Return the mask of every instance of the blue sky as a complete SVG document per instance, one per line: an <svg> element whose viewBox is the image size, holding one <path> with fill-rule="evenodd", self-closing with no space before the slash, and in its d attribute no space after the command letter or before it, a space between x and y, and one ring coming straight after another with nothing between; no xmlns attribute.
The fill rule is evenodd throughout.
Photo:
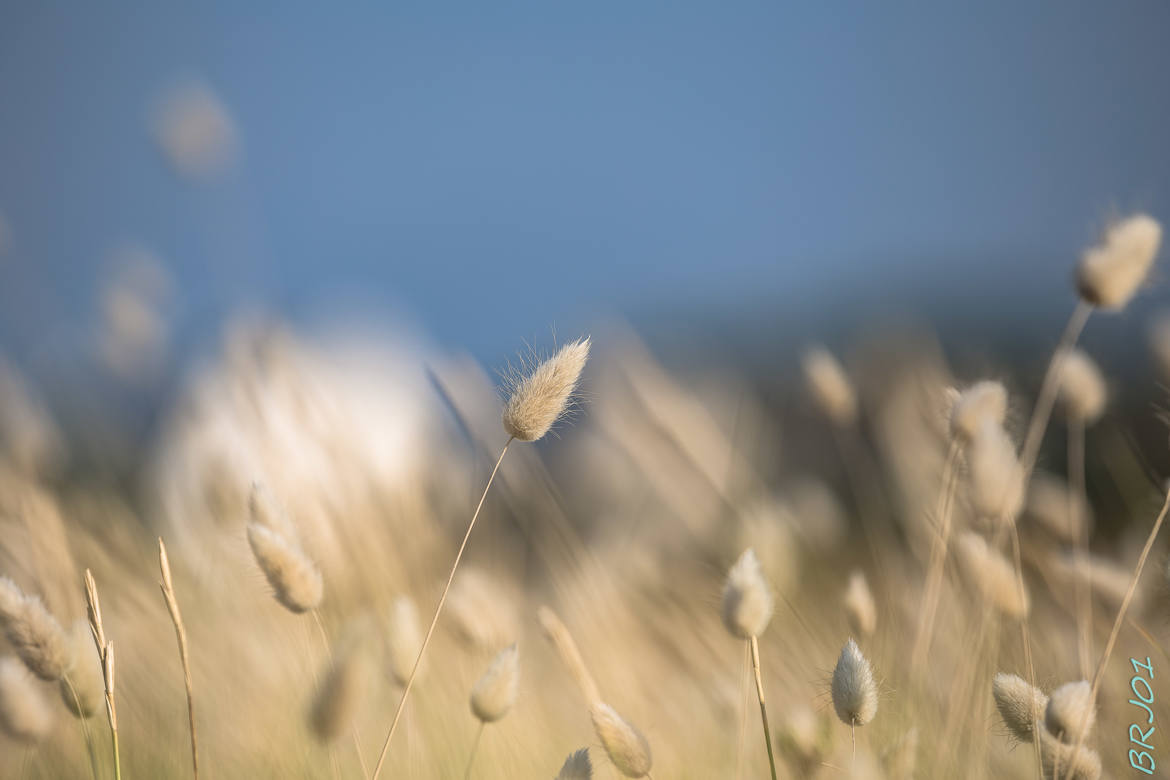
<svg viewBox="0 0 1170 780"><path fill-rule="evenodd" d="M689 3L685 2L264 4L3 3L0 7L0 210L12 228L11 248L0 260L0 350L34 361L67 354L93 323L96 290L114 246L134 240L154 249L177 281L174 317L182 339L203 342L223 314L254 301L298 319L356 306L410 316L440 341L490 358L513 351L518 339L577 330L610 313L773 310L833 307L858 296L899 303L894 280L914 279L916 295L962 297L1005 287L1031 289L1053 277L1055 306L1065 306L1069 266L1111 210L1145 209L1164 220L1170 215L1169 4L1151 1L1115 3ZM168 86L189 75L205 80L228 106L243 150L234 169L211 183L175 178L149 137L148 107Z"/></svg>

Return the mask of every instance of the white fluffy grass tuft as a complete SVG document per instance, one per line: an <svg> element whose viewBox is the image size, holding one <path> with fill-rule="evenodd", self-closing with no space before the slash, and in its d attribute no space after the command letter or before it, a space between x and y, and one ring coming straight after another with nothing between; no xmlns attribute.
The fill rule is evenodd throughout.
<svg viewBox="0 0 1170 780"><path fill-rule="evenodd" d="M863 726L870 722L876 714L878 706L878 696L876 682L870 665L853 639L849 639L842 650L833 674L831 686L832 701L837 715L848 726Z"/></svg>
<svg viewBox="0 0 1170 780"><path fill-rule="evenodd" d="M598 701L591 705L590 714L595 730L614 766L626 777L639 778L648 775L652 766L650 747L645 737L632 725L623 719L614 709L604 702Z"/></svg>
<svg viewBox="0 0 1170 780"><path fill-rule="evenodd" d="M538 364L528 373L509 380L511 392L503 414L503 426L511 436L520 441L534 441L543 437L557 421L568 411L582 371L588 358L591 342L588 337L565 345L550 358Z"/></svg>
<svg viewBox="0 0 1170 780"><path fill-rule="evenodd" d="M405 595L399 595L392 600L388 615L386 642L388 668L393 679L400 685L406 685L414 667L422 642L417 609L413 601ZM424 667L421 664L417 673L421 674Z"/></svg>
<svg viewBox="0 0 1170 780"><path fill-rule="evenodd" d="M13 739L27 744L37 742L48 734L52 725L52 712L36 681L15 657L0 658L0 726L7 735Z"/></svg>
<svg viewBox="0 0 1170 780"><path fill-rule="evenodd" d="M558 774L555 780L592 780L593 774L592 765L587 748L582 748L569 755Z"/></svg>
<svg viewBox="0 0 1170 780"><path fill-rule="evenodd" d="M991 548L981 536L972 532L962 532L956 542L956 555L962 572L979 594L1004 614L1017 619L1023 618L1029 612L1029 601L1026 591L1021 592L1013 565L1007 559Z"/></svg>
<svg viewBox="0 0 1170 780"><path fill-rule="evenodd" d="M768 584L764 577L758 560L753 550L746 549L729 571L723 592L721 613L725 627L738 638L745 639L761 635L767 627L773 613L773 598Z"/></svg>
<svg viewBox="0 0 1170 780"><path fill-rule="evenodd" d="M519 657L517 644L513 644L498 654L483 675L473 687L470 698L471 709L476 718L485 723L491 723L502 719L511 709L515 703L519 690Z"/></svg>
<svg viewBox="0 0 1170 780"><path fill-rule="evenodd" d="M10 579L0 577L0 619L9 642L20 658L35 675L45 681L58 681L68 670L71 659L69 639L61 625L47 609L38 597L24 594Z"/></svg>
<svg viewBox="0 0 1170 780"><path fill-rule="evenodd" d="M1105 409L1108 398L1108 392L1105 380L1095 362L1079 349L1074 348L1065 351L1062 360L1062 370L1058 395L1068 417L1084 424L1091 424L1100 418Z"/></svg>
<svg viewBox="0 0 1170 780"><path fill-rule="evenodd" d="M1092 729L1096 716L1091 696L1091 687L1088 681L1083 680L1064 684L1053 691L1049 698L1044 715L1045 726L1050 733L1065 742L1071 743L1075 741L1083 729L1086 733Z"/></svg>
<svg viewBox="0 0 1170 780"><path fill-rule="evenodd" d="M949 424L952 436L962 443L971 442L981 426L986 420L1002 427L1006 417L1008 404L1008 397L1006 389L1002 383L991 380L981 380L960 391L953 391L954 399L951 407Z"/></svg>
<svg viewBox="0 0 1170 780"><path fill-rule="evenodd" d="M818 346L807 349L802 359L802 366L806 385L810 396L824 415L837 426L846 426L852 424L858 416L858 402L854 388L841 364L827 349Z"/></svg>
<svg viewBox="0 0 1170 780"><path fill-rule="evenodd" d="M968 450L969 492L973 509L980 516L997 524L1003 522L1013 522L1023 506L1025 496L1023 471L1017 458L1015 444L1002 426L986 417L977 428Z"/></svg>
<svg viewBox="0 0 1170 780"><path fill-rule="evenodd" d="M859 570L852 573L843 599L843 607L851 629L854 633L863 638L872 635L876 628L877 620L877 611L875 601L863 572Z"/></svg>
<svg viewBox="0 0 1170 780"><path fill-rule="evenodd" d="M1137 214L1112 223L1105 231L1099 243L1085 251L1077 270L1076 285L1082 300L1094 306L1110 309L1124 308L1145 280L1158 252L1162 234L1161 224L1147 214Z"/></svg>
<svg viewBox="0 0 1170 780"><path fill-rule="evenodd" d="M993 681L992 691L996 706L1011 734L1022 742L1033 742L1035 727L1043 716L1049 699L1042 692L1017 675L998 672Z"/></svg>

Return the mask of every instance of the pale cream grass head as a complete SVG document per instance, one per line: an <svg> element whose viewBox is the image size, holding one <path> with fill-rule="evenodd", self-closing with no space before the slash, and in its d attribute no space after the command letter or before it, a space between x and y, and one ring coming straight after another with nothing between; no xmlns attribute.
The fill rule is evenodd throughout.
<svg viewBox="0 0 1170 780"><path fill-rule="evenodd" d="M1014 566L1000 553L990 548L984 539L974 532L965 531L958 535L955 546L958 563L963 574L980 595L1005 615L1018 619L1026 616L1029 610L1029 601L1026 589L1021 593Z"/></svg>
<svg viewBox="0 0 1170 780"><path fill-rule="evenodd" d="M992 691L996 706L1011 734L1022 742L1033 742L1035 725L1043 718L1048 699L1042 692L1017 675L998 672L993 681Z"/></svg>
<svg viewBox="0 0 1170 780"><path fill-rule="evenodd" d="M552 610L543 606L538 609L538 619L546 635L552 643L585 699L591 705L600 702L600 693L597 685L583 659L574 639L568 629Z"/></svg>
<svg viewBox="0 0 1170 780"><path fill-rule="evenodd" d="M984 419L977 428L967 453L969 493L974 511L981 517L996 524L1014 521L1022 507L1025 495L1022 469L1017 458L1015 444L1002 426L989 419Z"/></svg>
<svg viewBox="0 0 1170 780"><path fill-rule="evenodd" d="M0 620L10 644L27 667L38 677L47 681L58 681L68 670L70 661L69 640L61 625L46 608L38 597L25 594L8 578L0 578Z"/></svg>
<svg viewBox="0 0 1170 780"><path fill-rule="evenodd" d="M843 599L843 607L851 629L854 633L864 638L872 635L876 628L877 614L875 601L863 572L859 570L853 572L850 576L846 592Z"/></svg>
<svg viewBox="0 0 1170 780"><path fill-rule="evenodd" d="M519 658L517 645L513 644L498 654L472 689L470 700L471 709L476 718L485 723L497 722L508 713L515 703L519 690Z"/></svg>
<svg viewBox="0 0 1170 780"><path fill-rule="evenodd" d="M768 584L764 577L758 560L751 548L745 550L729 571L723 592L721 613L725 627L736 637L744 639L762 635L771 618L773 610L773 598Z"/></svg>
<svg viewBox="0 0 1170 780"><path fill-rule="evenodd" d="M1095 709L1091 700L1091 687L1089 682L1083 680L1064 684L1053 691L1049 698L1044 717L1045 726L1050 733L1065 742L1075 743L1083 728L1088 734L1094 725L1096 716Z"/></svg>
<svg viewBox="0 0 1170 780"><path fill-rule="evenodd" d="M1162 228L1155 219L1145 214L1137 214L1117 221L1108 226L1098 244L1086 250L1077 269L1076 280L1077 290L1083 300L1092 305L1109 309L1123 309L1145 280L1159 250Z"/></svg>
<svg viewBox="0 0 1170 780"><path fill-rule="evenodd" d="M520 441L534 441L542 438L558 420L567 413L590 350L591 340L587 337L565 345L550 358L538 364L530 372L509 379L511 392L503 414L503 426L511 436Z"/></svg>
<svg viewBox="0 0 1170 780"><path fill-rule="evenodd" d="M88 718L104 709L104 683L100 662L97 655L94 651L92 634L87 619L77 619L70 627L69 634L71 660L68 675L72 687L62 678L58 684L61 697L68 710L76 717Z"/></svg>
<svg viewBox="0 0 1170 780"><path fill-rule="evenodd" d="M963 443L970 442L975 436L982 424L987 420L1001 427L1006 419L1008 404L1008 397L1006 389L1002 383L992 380L981 380L960 391L952 391L953 402L951 407L949 427L953 437Z"/></svg>
<svg viewBox="0 0 1170 780"><path fill-rule="evenodd" d="M321 573L317 566L304 552L296 541L267 526L250 521L247 526L247 537L255 558L280 603L294 613L303 613L318 607L323 597L323 581Z"/></svg>
<svg viewBox="0 0 1170 780"><path fill-rule="evenodd" d="M855 641L851 637L843 648L833 674L831 686L832 701L838 717L847 725L862 726L871 721L876 714L878 706L878 696L877 687L870 664L862 654Z"/></svg>
<svg viewBox="0 0 1170 780"><path fill-rule="evenodd" d="M592 765L587 748L582 748L568 756L555 780L592 780L593 774Z"/></svg>
<svg viewBox="0 0 1170 780"><path fill-rule="evenodd" d="M614 766L626 777L637 778L646 776L652 768L652 759L649 745L642 733L622 718L613 708L601 701L597 701L590 706L590 714L596 732Z"/></svg>
<svg viewBox="0 0 1170 780"><path fill-rule="evenodd" d="M1100 418L1107 404L1108 394L1106 383L1097 365L1081 349L1073 348L1063 352L1061 360L1062 369L1059 390L1059 397L1068 417L1084 424L1091 424Z"/></svg>
<svg viewBox="0 0 1170 780"><path fill-rule="evenodd" d="M1092 510L1083 497L1074 494L1064 480L1046 472L1035 472L1029 481L1026 514L1028 518L1054 538L1071 545L1079 538L1087 539L1092 522ZM1075 506L1076 512L1069 512Z"/></svg>
<svg viewBox="0 0 1170 780"><path fill-rule="evenodd" d="M309 722L314 735L323 742L333 741L347 732L359 714L365 694L369 687L369 665L363 646L355 642L343 643L335 655L315 694L309 714Z"/></svg>
<svg viewBox="0 0 1170 780"><path fill-rule="evenodd" d="M802 365L806 386L809 394L823 414L835 424L841 426L851 425L856 419L858 414L858 402L854 388L841 364L826 348L816 346L807 350L802 357Z"/></svg>
<svg viewBox="0 0 1170 780"><path fill-rule="evenodd" d="M15 657L2 657L0 661L0 725L5 733L15 740L25 743L37 742L48 734L52 725L52 711L36 681Z"/></svg>
<svg viewBox="0 0 1170 780"><path fill-rule="evenodd" d="M398 684L404 686L410 677L422 645L417 608L412 599L404 595L399 595L393 599L388 614L386 641L387 665L391 675ZM424 670L420 665L419 674Z"/></svg>
<svg viewBox="0 0 1170 780"><path fill-rule="evenodd" d="M1099 754L1085 745L1074 751L1075 744L1063 742L1049 732L1043 723L1039 723L1037 730L1039 737L1042 773L1045 780L1099 780L1102 776L1102 766Z"/></svg>

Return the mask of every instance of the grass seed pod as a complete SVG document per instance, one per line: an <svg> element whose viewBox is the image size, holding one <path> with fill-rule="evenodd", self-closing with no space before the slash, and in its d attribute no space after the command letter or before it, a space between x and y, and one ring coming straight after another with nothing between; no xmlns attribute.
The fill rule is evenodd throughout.
<svg viewBox="0 0 1170 780"><path fill-rule="evenodd" d="M949 424L952 437L961 442L966 443L972 441L983 422L989 421L999 426L1003 425L1007 414L1008 398L1006 389L1002 383L991 380L981 380L956 393L951 409Z"/></svg>
<svg viewBox="0 0 1170 780"><path fill-rule="evenodd" d="M855 391L842 365L827 349L818 346L808 349L801 360L806 385L809 395L824 415L836 425L844 427L852 424L856 420L858 413L858 403Z"/></svg>
<svg viewBox="0 0 1170 780"><path fill-rule="evenodd" d="M596 732L612 763L624 776L632 778L640 778L649 774L652 766L652 759L648 742L640 731L626 721L611 707L603 702L593 702L590 708L590 715Z"/></svg>
<svg viewBox="0 0 1170 780"><path fill-rule="evenodd" d="M498 654L472 689L470 700L471 709L476 718L485 723L495 722L504 717L515 703L519 689L519 658L517 645L513 644Z"/></svg>
<svg viewBox="0 0 1170 780"><path fill-rule="evenodd" d="M1105 231L1099 243L1085 251L1076 272L1076 287L1081 298L1088 304L1107 309L1120 309L1125 307L1146 278L1159 250L1162 232L1160 224L1147 214L1137 214L1112 223Z"/></svg>
<svg viewBox="0 0 1170 780"><path fill-rule="evenodd" d="M587 748L582 748L569 755L562 767L555 780L592 780L593 774L591 762Z"/></svg>
<svg viewBox="0 0 1170 780"><path fill-rule="evenodd" d="M1050 733L1065 742L1073 743L1083 728L1086 733L1092 730L1096 715L1091 698L1091 687L1089 682L1083 680L1064 684L1053 691L1049 698L1044 715L1045 726Z"/></svg>
<svg viewBox="0 0 1170 780"><path fill-rule="evenodd" d="M872 635L876 628L877 614L875 601L863 572L859 570L853 572L850 576L848 586L843 601L843 607L851 629L856 634L864 638Z"/></svg>
<svg viewBox="0 0 1170 780"><path fill-rule="evenodd" d="M1098 367L1082 350L1074 348L1066 351L1062 360L1062 370L1058 392L1058 396L1068 417L1085 425L1089 425L1098 420L1104 411L1108 400L1108 393L1105 381Z"/></svg>
<svg viewBox="0 0 1170 780"><path fill-rule="evenodd" d="M316 565L292 539L269 527L251 521L247 526L247 536L256 561L273 590L277 600L290 611L298 614L307 612L319 606L323 597L323 579Z"/></svg>
<svg viewBox="0 0 1170 780"><path fill-rule="evenodd" d="M1022 469L1017 457L1015 444L1002 426L986 418L978 427L968 449L969 492L973 508L978 515L996 523L1013 522L1022 508L1025 499Z"/></svg>
<svg viewBox="0 0 1170 780"><path fill-rule="evenodd" d="M725 627L736 637L746 639L763 634L770 620L773 609L773 598L753 549L749 548L743 552L728 574L723 592L721 613Z"/></svg>
<svg viewBox="0 0 1170 780"><path fill-rule="evenodd" d="M1007 616L1020 619L1027 615L1029 608L1029 600L1026 591L1021 592L1013 565L998 552L990 548L982 537L972 532L962 532L956 540L956 554L961 571L980 595Z"/></svg>
<svg viewBox="0 0 1170 780"><path fill-rule="evenodd" d="M1022 742L1033 742L1036 724L1043 718L1048 699L1042 692L1017 675L1004 673L998 673L993 680L992 693L997 708L1011 734Z"/></svg>
<svg viewBox="0 0 1170 780"><path fill-rule="evenodd" d="M14 657L0 658L0 728L13 739L28 744L37 742L49 733L52 723L52 712L36 681L25 667Z"/></svg>
<svg viewBox="0 0 1170 780"><path fill-rule="evenodd" d="M0 578L0 618L7 638L19 657L34 674L41 679L50 682L59 680L68 670L71 659L69 639L61 625L47 609L38 597L25 594L8 578Z"/></svg>
<svg viewBox="0 0 1170 780"><path fill-rule="evenodd" d="M536 365L530 372L508 379L512 389L503 414L503 423L506 431L517 440L529 442L542 438L557 421L568 412L580 376L588 357L591 343L588 337L565 345L550 358Z"/></svg>
<svg viewBox="0 0 1170 780"><path fill-rule="evenodd" d="M870 664L864 657L855 641L851 637L843 648L833 674L831 686L832 701L837 715L847 726L863 726L870 722L876 714L878 703L877 687Z"/></svg>

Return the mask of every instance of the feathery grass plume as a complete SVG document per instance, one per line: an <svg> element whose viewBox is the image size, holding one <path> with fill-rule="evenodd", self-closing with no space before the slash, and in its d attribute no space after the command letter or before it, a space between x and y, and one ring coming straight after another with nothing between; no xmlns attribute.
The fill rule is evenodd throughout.
<svg viewBox="0 0 1170 780"><path fill-rule="evenodd" d="M530 442L542 438L557 421L568 411L582 371L589 355L591 340L587 337L565 345L550 358L540 363L527 373L513 378L509 381L511 392L503 414L503 423L506 431L516 440Z"/></svg>
<svg viewBox="0 0 1170 780"><path fill-rule="evenodd" d="M1084 252L1076 274L1076 287L1081 299L1092 306L1109 309L1123 309L1145 280L1158 252L1162 233L1161 225L1149 215L1140 213L1117 221L1107 227L1099 243Z"/></svg>
<svg viewBox="0 0 1170 780"><path fill-rule="evenodd" d="M993 680L992 692L997 709L1012 735L1022 742L1032 743L1036 725L1042 718L1049 699L1039 690L1017 675L1005 673L998 673Z"/></svg>
<svg viewBox="0 0 1170 780"><path fill-rule="evenodd" d="M299 614L315 609L321 602L323 595L323 579L317 566L304 552L294 539L270 525L271 519L258 513L259 508L265 505L257 499L257 491L253 490L252 518L247 525L247 537L256 561L274 592L276 599L290 611Z"/></svg>
<svg viewBox="0 0 1170 780"><path fill-rule="evenodd" d="M572 635L556 615L548 607L541 607L538 611L538 618L544 630L588 703L591 717L595 730L614 766L625 776L635 778L647 776L651 770L652 760L650 748L644 736L601 699L598 687L582 658Z"/></svg>
<svg viewBox="0 0 1170 780"><path fill-rule="evenodd" d="M163 539L158 537L161 582L160 588L175 630L183 672L188 712L189 728L191 739L191 751L194 777L198 780L199 773L197 735L193 697L193 681L190 667L188 641L174 589L169 561Z"/></svg>
<svg viewBox="0 0 1170 780"><path fill-rule="evenodd" d="M850 425L856 420L858 412L858 404L855 391L844 369L836 358L826 349L818 345L807 350L802 357L802 365L806 386L810 396L824 415L833 423L842 427Z"/></svg>
<svg viewBox="0 0 1170 780"><path fill-rule="evenodd" d="M0 661L0 728L13 739L28 744L37 742L48 734L52 725L52 712L35 680L26 668L15 657L2 657Z"/></svg>
<svg viewBox="0 0 1170 780"><path fill-rule="evenodd" d="M648 776L652 767L652 758L648 742L639 730L625 720L609 705L601 701L596 701L590 707L590 716L596 732L612 763L625 777L638 778Z"/></svg>
<svg viewBox="0 0 1170 780"><path fill-rule="evenodd" d="M877 616L875 601L863 572L859 570L853 572L850 576L846 592L843 599L843 605L851 630L856 634L864 638L870 636L876 628Z"/></svg>
<svg viewBox="0 0 1170 780"><path fill-rule="evenodd" d="M746 549L729 571L723 592L721 613L724 624L728 631L740 639L748 639L762 634L769 623L773 610L773 598L753 549Z"/></svg>
<svg viewBox="0 0 1170 780"><path fill-rule="evenodd" d="M19 657L36 676L46 681L57 681L68 671L70 660L68 637L60 624L45 607L39 597L24 594L9 578L0 577L0 616L6 636Z"/></svg>
<svg viewBox="0 0 1170 780"><path fill-rule="evenodd" d="M1026 591L1021 592L1014 567L1009 561L996 551L990 548L984 539L974 532L962 532L956 541L956 554L961 571L982 596L1004 614L1020 620L1029 612L1029 602Z"/></svg>
<svg viewBox="0 0 1170 780"><path fill-rule="evenodd" d="M919 734L917 727L912 727L883 752L881 758L887 780L913 780L916 774Z"/></svg>
<svg viewBox="0 0 1170 780"><path fill-rule="evenodd" d="M1091 687L1089 682L1083 680L1065 684L1053 691L1049 698L1044 715L1045 726L1050 733L1065 742L1073 742L1082 728L1086 733L1091 730L1096 718L1095 708L1091 698Z"/></svg>
<svg viewBox="0 0 1170 780"><path fill-rule="evenodd" d="M977 428L968 450L969 492L974 510L981 516L996 523L1013 523L1024 503L1024 474L1016 455L1015 445L1003 427L990 419L984 419Z"/></svg>
<svg viewBox="0 0 1170 780"><path fill-rule="evenodd" d="M878 703L877 687L870 664L865 658L854 640L850 638L843 648L833 673L831 688L832 701L837 715L847 726L863 726L870 722L876 714Z"/></svg>
<svg viewBox="0 0 1170 780"><path fill-rule="evenodd" d="M417 608L409 596L399 595L392 600L388 614L386 641L387 665L392 677L398 685L405 685L410 677L422 642L419 629Z"/></svg>
<svg viewBox="0 0 1170 780"><path fill-rule="evenodd" d="M1072 544L1079 538L1087 538L1092 521L1092 509L1082 496L1074 495L1066 481L1046 472L1036 472L1030 481L1025 512L1026 517L1042 529L1045 533L1062 542ZM1074 501L1077 506L1076 512L1070 513L1070 507Z"/></svg>
<svg viewBox="0 0 1170 780"><path fill-rule="evenodd" d="M106 638L96 583L90 570L86 569L84 577L87 601L87 613L91 631L102 667L107 715L111 733L111 742L115 780L121 780L120 755L115 694L115 658L113 641Z"/></svg>
<svg viewBox="0 0 1170 780"><path fill-rule="evenodd" d="M953 402L950 413L949 425L952 437L963 444L973 440L982 424L987 421L1002 427L1007 414L1008 398L1006 389L1001 382L990 380L981 380L960 391L954 391Z"/></svg>
<svg viewBox="0 0 1170 780"><path fill-rule="evenodd" d="M441 614L467 544L494 478L513 440L534 441L544 436L555 423L568 412L572 398L589 353L590 339L586 337L563 347L549 359L536 366L524 376L510 379L512 390L503 414L503 424L509 436L493 468L461 542L428 629L423 638L412 671L406 682L371 779L377 780L412 688L413 682Z"/></svg>
<svg viewBox="0 0 1170 780"><path fill-rule="evenodd" d="M314 735L322 742L332 742L350 730L360 710L364 695L369 686L369 665L363 648L358 641L353 640L347 643L343 642L329 663L329 667L315 693L309 712L309 724Z"/></svg>
<svg viewBox="0 0 1170 780"><path fill-rule="evenodd" d="M555 780L592 780L593 774L592 765L587 748L582 748L568 756Z"/></svg>
<svg viewBox="0 0 1170 780"><path fill-rule="evenodd" d="M484 723L491 723L499 720L505 716L515 703L519 690L519 658L517 645L513 644L498 654L472 689L470 700L470 707L476 718Z"/></svg>
<svg viewBox="0 0 1170 780"><path fill-rule="evenodd" d="M59 681L59 690L62 700L72 715L86 720L96 714L102 705L104 693L104 683L100 666L95 660L87 645L93 640L86 619L79 619L70 626L69 637L71 662L68 674Z"/></svg>
<svg viewBox="0 0 1170 780"><path fill-rule="evenodd" d="M1105 408L1109 396L1104 378L1096 364L1081 350L1075 347L1066 351L1063 358L1058 397L1069 417L1088 426L1099 419Z"/></svg>
<svg viewBox="0 0 1170 780"><path fill-rule="evenodd" d="M1048 731L1042 722L1038 726L1041 766L1045 780L1098 780L1102 775L1102 767L1100 757L1095 751L1085 746L1074 746L1062 741Z"/></svg>

